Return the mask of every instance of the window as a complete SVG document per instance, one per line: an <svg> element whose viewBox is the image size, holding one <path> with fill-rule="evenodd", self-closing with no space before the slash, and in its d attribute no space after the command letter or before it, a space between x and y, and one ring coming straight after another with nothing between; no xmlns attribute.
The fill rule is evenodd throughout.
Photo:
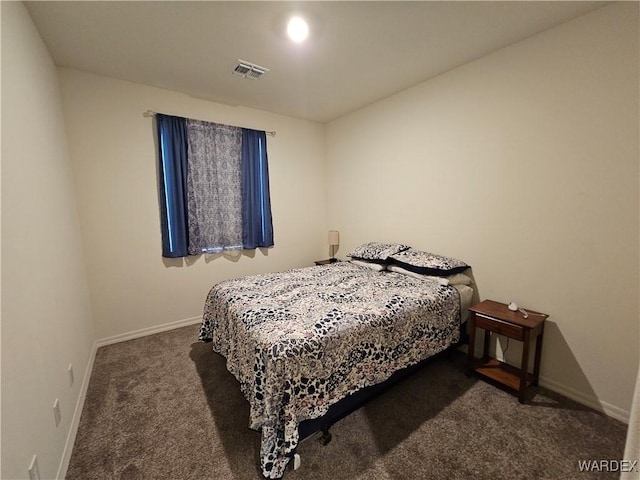
<svg viewBox="0 0 640 480"><path fill-rule="evenodd" d="M162 249L164 257L178 257L231 250L251 249L274 246L269 189L266 132L160 114L156 114L159 148L159 188L162 234Z"/></svg>

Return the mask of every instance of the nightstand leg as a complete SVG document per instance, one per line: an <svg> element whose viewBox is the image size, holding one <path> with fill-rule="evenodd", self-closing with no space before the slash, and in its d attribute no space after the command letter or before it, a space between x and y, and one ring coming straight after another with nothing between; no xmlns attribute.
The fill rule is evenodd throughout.
<svg viewBox="0 0 640 480"><path fill-rule="evenodd" d="M530 341L530 330L526 328L524 332L523 347L520 380L519 393L518 397L520 403L525 403L526 385L527 387L528 367L529 351Z"/></svg>
<svg viewBox="0 0 640 480"><path fill-rule="evenodd" d="M468 355L467 376L471 375L473 371L474 354L475 346L476 327L475 324L475 313L470 311L469 322L469 332Z"/></svg>
<svg viewBox="0 0 640 480"><path fill-rule="evenodd" d="M532 383L536 386L538 385L540 369L541 355L543 339L544 327L544 322L541 327L541 330L536 339L535 355L534 360L534 373L533 371L534 378Z"/></svg>
<svg viewBox="0 0 640 480"><path fill-rule="evenodd" d="M485 329L484 328L483 349L483 359L487 359L489 355L489 349L490 337L491 333L489 330Z"/></svg>

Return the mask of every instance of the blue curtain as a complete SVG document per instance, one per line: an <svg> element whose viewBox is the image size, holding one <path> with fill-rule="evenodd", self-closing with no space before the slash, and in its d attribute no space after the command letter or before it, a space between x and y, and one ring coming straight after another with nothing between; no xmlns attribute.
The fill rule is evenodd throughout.
<svg viewBox="0 0 640 480"><path fill-rule="evenodd" d="M269 247L274 245L269 186L268 163L267 159L266 138L266 132L242 128L242 157L241 161L242 175L242 207L243 249L254 249L260 247Z"/></svg>
<svg viewBox="0 0 640 480"><path fill-rule="evenodd" d="M156 114L157 136L159 144L159 193L161 216L162 248L162 256L171 258L188 256L187 199L187 134L185 118L160 114Z"/></svg>
<svg viewBox="0 0 640 480"><path fill-rule="evenodd" d="M162 256L172 258L231 249L251 249L274 246L268 172L266 132L198 121L157 113L156 120L159 148L159 196L161 216ZM215 133L219 130L239 130L235 141L228 135L221 136ZM234 175L231 163L237 165ZM234 206L237 197L237 209L229 208ZM207 133L203 134L201 126Z"/></svg>

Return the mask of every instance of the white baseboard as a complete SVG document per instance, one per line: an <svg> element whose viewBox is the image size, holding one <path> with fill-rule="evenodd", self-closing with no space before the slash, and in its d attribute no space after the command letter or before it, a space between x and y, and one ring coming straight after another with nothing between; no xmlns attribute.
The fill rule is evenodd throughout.
<svg viewBox="0 0 640 480"><path fill-rule="evenodd" d="M56 477L59 480L63 480L66 476L67 471L85 401L97 351L99 347L154 334L202 322L202 317L193 317L161 325L141 329L130 332L96 340L93 345L80 389L66 441Z"/></svg>
<svg viewBox="0 0 640 480"><path fill-rule="evenodd" d="M97 340L97 347L113 344L162 332L202 322L202 317L198 316L164 324L141 329L126 333L100 339Z"/></svg>
<svg viewBox="0 0 640 480"><path fill-rule="evenodd" d="M80 387L80 391L76 403L66 441L64 446L63 453L56 477L56 479L65 479L76 436L85 400L97 350L97 342L94 342L82 380Z"/></svg>
<svg viewBox="0 0 640 480"><path fill-rule="evenodd" d="M582 392L576 390L543 376L539 376L539 385L589 407L604 413L609 416L628 424L630 420L630 412L591 396L586 395ZM466 354L468 351L467 345L463 345L457 348ZM498 359L504 361L503 357Z"/></svg>
<svg viewBox="0 0 640 480"><path fill-rule="evenodd" d="M608 403L587 395L581 392L568 387L548 378L540 376L539 381L540 385L564 396L594 409L602 412L611 417L628 424L630 419L630 412Z"/></svg>

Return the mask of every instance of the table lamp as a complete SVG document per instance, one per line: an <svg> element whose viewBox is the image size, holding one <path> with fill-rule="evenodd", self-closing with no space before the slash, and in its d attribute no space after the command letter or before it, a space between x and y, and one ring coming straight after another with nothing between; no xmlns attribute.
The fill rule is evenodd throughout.
<svg viewBox="0 0 640 480"><path fill-rule="evenodd" d="M331 256L330 260L335 261L335 253L339 244L339 232L336 230L329 230L328 235L328 243L330 247Z"/></svg>

